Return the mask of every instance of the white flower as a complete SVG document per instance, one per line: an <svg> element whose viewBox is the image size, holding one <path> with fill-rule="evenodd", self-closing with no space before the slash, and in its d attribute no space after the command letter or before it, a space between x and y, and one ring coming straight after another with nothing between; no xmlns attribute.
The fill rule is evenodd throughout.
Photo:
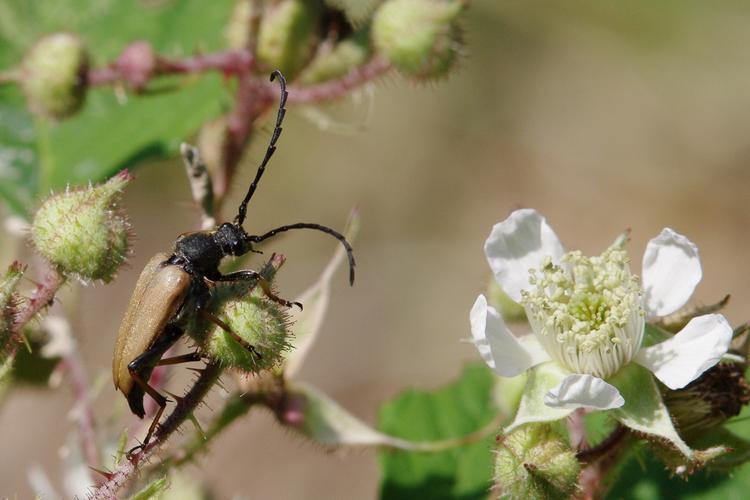
<svg viewBox="0 0 750 500"><path fill-rule="evenodd" d="M634 363L646 368L670 389L681 389L718 362L728 349L733 330L722 315L710 314L694 318L677 335L650 347L642 346L647 319L674 313L686 303L702 276L697 247L685 237L667 228L648 243L643 259L642 280L631 274L626 252L616 244L597 257L585 257L579 252L565 253L560 241L541 215L530 208L514 211L505 221L494 226L485 245L486 256L500 286L507 295L524 306L534 335L514 337L499 314L480 294L469 314L473 340L484 360L500 376L513 377L535 367L536 382L528 384L514 425L563 417L576 408L605 410L625 407L626 399L621 392L633 392L632 384L614 381L624 368ZM562 410L535 417L536 399L542 399L545 407ZM620 410L621 422L636 417L637 407L627 407ZM664 406L657 394L654 405ZM650 398L653 391L643 388Z"/></svg>

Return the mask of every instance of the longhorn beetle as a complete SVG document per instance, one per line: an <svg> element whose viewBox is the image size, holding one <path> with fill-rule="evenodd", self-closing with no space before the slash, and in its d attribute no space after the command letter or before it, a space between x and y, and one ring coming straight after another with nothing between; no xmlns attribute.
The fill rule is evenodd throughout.
<svg viewBox="0 0 750 500"><path fill-rule="evenodd" d="M214 229L184 233L175 242L172 254L159 253L150 260L140 275L119 329L114 352L112 370L115 388L120 390L126 398L132 412L142 419L145 414L143 402L146 393L153 398L159 406L142 446L148 443L165 408L167 399L148 383L155 366L174 364L199 360L201 356L196 353L161 359L163 355L184 333L183 326L190 315L199 314L225 330L236 340L256 355L253 346L247 344L222 321L205 310L214 282L255 281L269 299L288 307L302 304L289 302L273 294L267 281L257 271L247 270L224 274L219 271L221 260L227 256L239 256L255 251L252 246L280 233L296 229L310 229L326 233L339 240L346 250L349 262L349 282L353 284L355 263L351 246L342 234L328 227L312 223L299 223L281 226L260 235L250 235L243 228L247 207L265 170L267 164L276 149L276 143L281 133L287 95L285 78L277 69L271 76L271 81L278 77L280 88L280 96L277 116L270 144L233 222L226 222Z"/></svg>

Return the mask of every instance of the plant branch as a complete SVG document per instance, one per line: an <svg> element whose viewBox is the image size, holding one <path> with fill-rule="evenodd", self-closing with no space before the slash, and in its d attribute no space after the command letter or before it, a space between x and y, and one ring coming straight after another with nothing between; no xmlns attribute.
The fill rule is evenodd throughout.
<svg viewBox="0 0 750 500"><path fill-rule="evenodd" d="M344 77L319 84L306 86L291 85L289 89L289 103L308 103L319 102L337 99L342 97L349 92L383 75L392 69L391 64L384 58L375 55L368 63L354 69Z"/></svg>
<svg viewBox="0 0 750 500"><path fill-rule="evenodd" d="M51 304L55 295L65 281L64 277L54 269L47 267L42 281L38 283L21 308L16 315L11 330L11 334L15 340L22 340L22 328L30 321L45 307ZM8 355L13 355L18 344L16 341L11 347L11 351Z"/></svg>
<svg viewBox="0 0 750 500"><path fill-rule="evenodd" d="M90 69L87 74L87 83L92 86L101 86L125 83L137 89L143 89L150 79L156 76L162 76L178 74L190 74L214 71L220 71L227 76L240 74L253 64L253 58L250 52L246 50L217 52L197 55L183 58L170 58L152 53L150 45L145 42L136 42L125 49L117 60L104 67Z"/></svg>

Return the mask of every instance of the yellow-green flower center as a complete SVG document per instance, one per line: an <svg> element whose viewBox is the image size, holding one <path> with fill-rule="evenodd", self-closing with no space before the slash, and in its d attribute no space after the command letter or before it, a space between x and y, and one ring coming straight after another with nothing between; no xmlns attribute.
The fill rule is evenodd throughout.
<svg viewBox="0 0 750 500"><path fill-rule="evenodd" d="M613 246L597 257L587 257L576 251L567 253L562 257L560 265L553 264L549 259L537 270L531 270L530 282L532 286L529 290L522 292L522 301L533 329L540 341L551 357L570 370L577 373L585 373L604 378L612 375L631 360L640 347L644 328L644 316L641 304L641 290L638 278L630 273L627 253L619 247Z"/></svg>

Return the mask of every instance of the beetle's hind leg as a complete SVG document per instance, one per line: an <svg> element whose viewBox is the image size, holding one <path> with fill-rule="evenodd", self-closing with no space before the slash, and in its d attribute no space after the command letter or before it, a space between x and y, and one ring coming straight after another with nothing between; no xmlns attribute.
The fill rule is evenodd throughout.
<svg viewBox="0 0 750 500"><path fill-rule="evenodd" d="M159 406L142 444L130 450L127 455L132 455L135 450L142 448L148 444L164 411L168 400L147 382L155 366L170 365L186 362L198 361L202 358L199 353L193 353L161 359L164 354L176 341L183 333L182 329L173 324L168 324L165 328L163 333L152 346L128 364L128 370L139 391L132 389L128 395L128 401L132 411L142 419L145 413L143 406L143 394L148 394Z"/></svg>
<svg viewBox="0 0 750 500"><path fill-rule="evenodd" d="M272 292L269 281L265 279L262 275L255 271L251 270L244 270L220 276L216 281L228 282L245 281L256 281L261 288L264 294L271 300L287 307L297 306L301 311L303 308L302 303L289 301L279 297Z"/></svg>

